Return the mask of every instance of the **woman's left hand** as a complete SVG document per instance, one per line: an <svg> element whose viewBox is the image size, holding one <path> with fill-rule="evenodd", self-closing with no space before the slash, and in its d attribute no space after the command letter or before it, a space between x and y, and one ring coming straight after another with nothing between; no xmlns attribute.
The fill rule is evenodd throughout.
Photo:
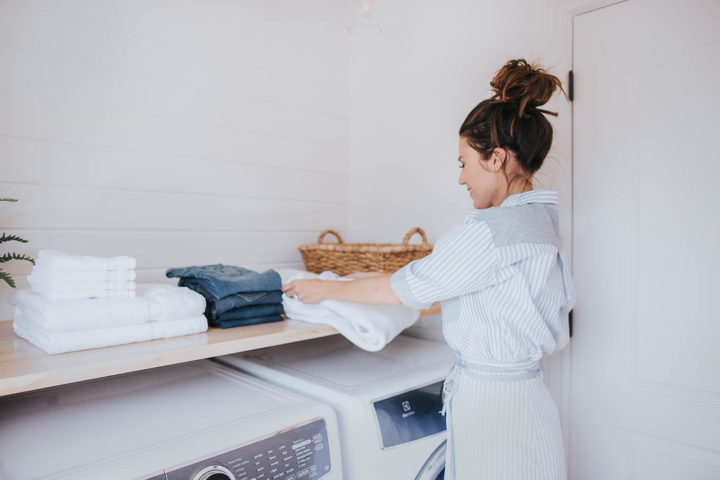
<svg viewBox="0 0 720 480"><path fill-rule="evenodd" d="M330 284L335 283L330 281L314 279L305 279L303 280L296 280L282 286L282 291L289 297L297 298L301 302L305 304L312 303L317 303L329 297Z"/></svg>

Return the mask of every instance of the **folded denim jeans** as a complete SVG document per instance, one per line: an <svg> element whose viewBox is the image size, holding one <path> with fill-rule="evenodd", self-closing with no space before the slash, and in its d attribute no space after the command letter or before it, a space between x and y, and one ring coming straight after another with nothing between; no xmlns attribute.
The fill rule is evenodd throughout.
<svg viewBox="0 0 720 480"><path fill-rule="evenodd" d="M213 316L207 308L205 314L211 323L218 321L241 319L246 319L265 316L281 314L285 312L282 303L274 303L276 304L258 305L254 305L242 307L230 310L219 315Z"/></svg>
<svg viewBox="0 0 720 480"><path fill-rule="evenodd" d="M282 303L282 290L274 290L266 292L243 292L231 295L218 300L211 300L207 302L207 307L206 314L209 314L208 318L216 318L220 315L228 311L238 308L256 305L260 305L277 304Z"/></svg>
<svg viewBox="0 0 720 480"><path fill-rule="evenodd" d="M245 319L233 319L223 320L211 325L214 327L219 328L228 328L251 325L274 322L280 321L284 318L279 315L272 315L268 316L264 316Z"/></svg>
<svg viewBox="0 0 720 480"><path fill-rule="evenodd" d="M281 277L277 272L271 269L261 273L237 266L217 264L211 265L195 266L167 269L166 276L170 278L181 277L177 285L187 287L203 295L209 300L218 300L233 294L244 292L266 292L281 289Z"/></svg>

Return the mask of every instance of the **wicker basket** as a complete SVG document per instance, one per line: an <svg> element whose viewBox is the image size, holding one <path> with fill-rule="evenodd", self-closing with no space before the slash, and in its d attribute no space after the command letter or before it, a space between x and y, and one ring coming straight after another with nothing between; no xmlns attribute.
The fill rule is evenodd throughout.
<svg viewBox="0 0 720 480"><path fill-rule="evenodd" d="M428 255L434 247L427 243L425 232L420 228L413 228L405 236L401 244L374 244L370 243L358 244L345 244L338 233L333 230L325 230L319 235L317 244L300 245L298 248L301 253L306 270L310 272L319 273L326 271L331 271L339 275L345 275L355 272L375 272L392 273L412 261ZM416 232L422 236L422 244L409 244L409 240ZM337 238L338 243L327 244L322 242L327 234L332 234Z"/></svg>

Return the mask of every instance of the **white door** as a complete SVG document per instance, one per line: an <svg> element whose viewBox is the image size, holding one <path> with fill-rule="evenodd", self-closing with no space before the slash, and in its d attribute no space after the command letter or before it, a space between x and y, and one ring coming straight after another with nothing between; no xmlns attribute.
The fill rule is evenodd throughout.
<svg viewBox="0 0 720 480"><path fill-rule="evenodd" d="M572 480L719 480L720 472L720 0L630 0L574 17L574 147L573 268L577 288L572 355L570 470Z"/></svg>

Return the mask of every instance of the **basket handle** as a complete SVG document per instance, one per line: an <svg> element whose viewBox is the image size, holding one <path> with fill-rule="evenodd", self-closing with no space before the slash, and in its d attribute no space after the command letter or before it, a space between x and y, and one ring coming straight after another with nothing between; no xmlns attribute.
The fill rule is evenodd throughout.
<svg viewBox="0 0 720 480"><path fill-rule="evenodd" d="M420 227L416 227L408 231L408 232L403 239L402 244L404 245L408 245L410 239L414 234L419 233L422 239L422 245L426 246L428 245L426 235L423 229L419 228Z"/></svg>
<svg viewBox="0 0 720 480"><path fill-rule="evenodd" d="M323 244L324 242L324 236L329 233L330 234L334 235L337 239L339 244L340 244L344 243L342 237L336 231L329 229L324 231L319 235L318 240L318 244Z"/></svg>

